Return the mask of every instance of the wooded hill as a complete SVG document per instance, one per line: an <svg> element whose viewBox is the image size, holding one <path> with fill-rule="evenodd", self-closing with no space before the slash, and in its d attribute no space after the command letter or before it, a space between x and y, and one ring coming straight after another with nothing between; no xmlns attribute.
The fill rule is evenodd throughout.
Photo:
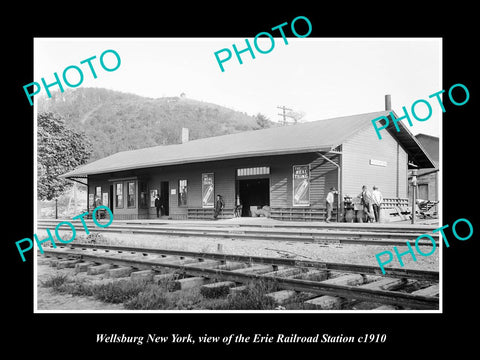
<svg viewBox="0 0 480 360"><path fill-rule="evenodd" d="M260 114L253 116L214 104L181 97L166 97L154 99L100 88L79 88L69 90L63 93L52 93L52 98L38 97L38 112L49 112L58 113L65 121L67 126L75 130L83 131L94 147L89 162L121 151L153 146L180 143L181 139L181 127L189 128L190 140L274 126L276 125Z"/></svg>

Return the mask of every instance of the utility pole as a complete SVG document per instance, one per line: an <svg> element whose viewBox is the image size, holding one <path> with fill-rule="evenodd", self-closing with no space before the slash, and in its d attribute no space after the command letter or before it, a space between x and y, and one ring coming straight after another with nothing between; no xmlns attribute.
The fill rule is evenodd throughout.
<svg viewBox="0 0 480 360"><path fill-rule="evenodd" d="M286 117L292 117L288 115L287 115L285 111L287 110L292 111L294 110L287 108L284 106L277 106L277 108L283 110L283 113L281 114L277 114L283 117L283 121L282 125L286 125Z"/></svg>
<svg viewBox="0 0 480 360"><path fill-rule="evenodd" d="M413 192L412 207L412 219L411 223L414 224L415 224L416 211L416 207L417 187L417 176L418 170L416 169L412 169L412 188Z"/></svg>

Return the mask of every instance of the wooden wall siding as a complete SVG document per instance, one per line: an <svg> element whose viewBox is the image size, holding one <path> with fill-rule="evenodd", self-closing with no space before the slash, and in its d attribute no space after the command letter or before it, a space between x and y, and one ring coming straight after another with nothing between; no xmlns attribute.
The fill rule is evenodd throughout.
<svg viewBox="0 0 480 360"><path fill-rule="evenodd" d="M288 202L289 194L292 190L291 189L291 182L288 181L288 175L286 171L280 172L279 169L276 169L270 178L270 207L282 207L287 206ZM291 194L290 197L291 200Z"/></svg>
<svg viewBox="0 0 480 360"><path fill-rule="evenodd" d="M331 187L338 187L337 182L338 174L337 167L320 156L311 163L311 181L310 198L312 207L325 207L326 197ZM338 164L339 155L330 159ZM328 155L329 159L332 155Z"/></svg>
<svg viewBox="0 0 480 360"><path fill-rule="evenodd" d="M403 198L408 198L408 155L401 146L397 144L399 148L399 170L398 175L399 177L398 182L399 186L398 191L398 196L396 197Z"/></svg>
<svg viewBox="0 0 480 360"><path fill-rule="evenodd" d="M431 173L426 175L418 176L417 185L428 185L428 193L427 198L422 198L419 192L417 188L417 198L421 198L424 200L437 201L438 199L438 172L434 172L436 173ZM413 195L413 189L410 184L408 187L408 197L411 203Z"/></svg>
<svg viewBox="0 0 480 360"><path fill-rule="evenodd" d="M374 185L378 186L384 197L395 198L393 197L407 198L407 155L405 151L402 147L398 146L398 170L397 167L397 141L387 132L381 141L372 134L370 127L364 130L359 132L344 142L342 150L342 183L343 195L357 196L361 191L362 185L367 185L370 191ZM375 165L370 165L370 159L380 160L387 163L386 167Z"/></svg>
<svg viewBox="0 0 480 360"><path fill-rule="evenodd" d="M108 192L110 185L115 183L108 180L133 176L147 184L147 204L149 205L150 190L155 189L160 190L161 181L169 181L169 217L180 219L188 217L188 208L201 208L201 173L214 173L215 181L215 195L220 194L224 197L226 209L235 209L235 196L236 168L242 168L264 166L270 166L270 175L259 175L261 177L270 179L270 206L278 208L293 208L292 197L292 177L293 165L300 165L311 164L310 208L324 208L326 195L330 186L337 186L337 167L315 154L299 154L254 158L171 166L162 168L158 167L106 174L89 176L88 182L90 191L94 191L95 186L101 185L104 192ZM123 218L129 219L137 213L138 218L156 218L156 210L153 206L146 209L138 209L139 201L139 187L137 182L136 190L137 194L135 208L114 209L114 217L119 219ZM178 182L182 179L187 179L187 207L178 207ZM171 195L171 189L175 189L176 195ZM332 158L338 162L339 156ZM126 195L126 188L124 188L124 198Z"/></svg>

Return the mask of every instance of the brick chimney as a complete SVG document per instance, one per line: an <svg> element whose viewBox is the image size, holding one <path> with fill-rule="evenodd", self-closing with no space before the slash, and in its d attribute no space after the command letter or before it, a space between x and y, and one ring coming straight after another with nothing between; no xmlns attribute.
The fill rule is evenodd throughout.
<svg viewBox="0 0 480 360"><path fill-rule="evenodd" d="M189 140L189 129L187 128L182 128L181 137L181 142L184 143L188 142Z"/></svg>
<svg viewBox="0 0 480 360"><path fill-rule="evenodd" d="M391 95L387 94L386 96L385 94L385 109L386 111L390 111L392 110L391 105Z"/></svg>

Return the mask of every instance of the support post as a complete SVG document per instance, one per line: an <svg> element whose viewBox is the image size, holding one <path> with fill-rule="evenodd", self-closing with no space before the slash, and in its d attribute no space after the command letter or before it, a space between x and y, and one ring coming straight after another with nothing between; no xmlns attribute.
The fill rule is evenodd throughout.
<svg viewBox="0 0 480 360"><path fill-rule="evenodd" d="M416 206L416 198L417 178L417 169L412 169L412 191L413 195L412 200L412 224L415 224Z"/></svg>
<svg viewBox="0 0 480 360"><path fill-rule="evenodd" d="M331 163L337 167L337 188L338 192L337 201L337 212L336 216L337 224L339 221L340 206L341 190L341 186L340 188L341 182L341 169L340 165L339 165L324 155L322 153L318 152L319 155L327 161Z"/></svg>

